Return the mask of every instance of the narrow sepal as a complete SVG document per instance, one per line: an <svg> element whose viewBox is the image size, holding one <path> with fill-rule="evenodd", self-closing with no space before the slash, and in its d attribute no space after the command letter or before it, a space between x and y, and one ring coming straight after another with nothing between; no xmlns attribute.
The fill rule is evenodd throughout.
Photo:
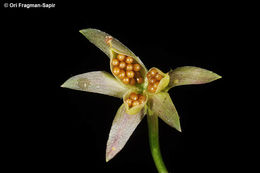
<svg viewBox="0 0 260 173"><path fill-rule="evenodd" d="M70 78L63 84L62 83L61 87L84 91L89 92L97 93L116 97L121 98L123 98L123 95L127 92L127 88L121 84L110 74L106 72L100 71L93 71L95 72L90 72L82 74L77 75Z"/></svg>
<svg viewBox="0 0 260 173"><path fill-rule="evenodd" d="M138 113L133 115L130 115L125 112L126 109L123 103L120 108L119 108L115 117L113 121L109 136L107 143L106 152L106 162L107 162L111 159L123 148L130 137L138 125L141 121L143 119L144 115L143 110Z"/></svg>
<svg viewBox="0 0 260 173"><path fill-rule="evenodd" d="M221 78L222 77L213 72L202 68L191 66L182 66L184 67L179 67L169 72L170 80L169 84L167 88L169 89L173 87L182 85L201 84L208 83Z"/></svg>
<svg viewBox="0 0 260 173"><path fill-rule="evenodd" d="M149 100L148 103L150 111L149 114L154 114L158 116L166 123L172 127L176 129L181 132L181 128L180 123L179 116L175 107L173 103L169 94L164 92L160 92L162 93L159 93L152 95L149 96Z"/></svg>

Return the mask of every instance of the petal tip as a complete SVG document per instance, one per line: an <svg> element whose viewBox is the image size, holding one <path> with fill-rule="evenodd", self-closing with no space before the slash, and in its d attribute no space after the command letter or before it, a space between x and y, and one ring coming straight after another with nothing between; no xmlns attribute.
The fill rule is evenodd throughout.
<svg viewBox="0 0 260 173"><path fill-rule="evenodd" d="M68 80L66 81L62 84L59 86L63 88L68 88Z"/></svg>
<svg viewBox="0 0 260 173"><path fill-rule="evenodd" d="M110 159L107 151L106 152L105 161L108 162L111 158Z"/></svg>
<svg viewBox="0 0 260 173"><path fill-rule="evenodd" d="M106 163L111 159L106 158Z"/></svg>
<svg viewBox="0 0 260 173"><path fill-rule="evenodd" d="M79 32L83 34L84 33L90 29L88 28L86 29L80 29Z"/></svg>
<svg viewBox="0 0 260 173"><path fill-rule="evenodd" d="M108 154L106 156L106 161L105 159L106 163L110 161L114 156L112 156Z"/></svg>
<svg viewBox="0 0 260 173"><path fill-rule="evenodd" d="M174 125L173 123L172 127L175 128L178 132L182 132L180 121L177 121L177 124Z"/></svg>
<svg viewBox="0 0 260 173"><path fill-rule="evenodd" d="M216 81L217 79L221 79L223 77L219 75L217 75L216 77Z"/></svg>
<svg viewBox="0 0 260 173"><path fill-rule="evenodd" d="M210 81L208 82L211 82L222 78L223 77L213 72L212 73L214 74L214 78Z"/></svg>
<svg viewBox="0 0 260 173"><path fill-rule="evenodd" d="M78 81L74 81L76 80L72 77L73 78L70 78L67 80L61 85L60 86L60 87L65 88L75 89L76 87L76 82Z"/></svg>
<svg viewBox="0 0 260 173"><path fill-rule="evenodd" d="M85 36L86 37L87 37L89 32L88 31L92 30L89 28L87 29L82 29L78 31Z"/></svg>
<svg viewBox="0 0 260 173"><path fill-rule="evenodd" d="M79 30L80 33L83 34L83 30Z"/></svg>
<svg viewBox="0 0 260 173"><path fill-rule="evenodd" d="M182 129L180 127L178 128L176 129L181 133L182 133Z"/></svg>
<svg viewBox="0 0 260 173"><path fill-rule="evenodd" d="M106 162L108 162L116 155L111 154L111 150L110 153L107 149L106 154Z"/></svg>

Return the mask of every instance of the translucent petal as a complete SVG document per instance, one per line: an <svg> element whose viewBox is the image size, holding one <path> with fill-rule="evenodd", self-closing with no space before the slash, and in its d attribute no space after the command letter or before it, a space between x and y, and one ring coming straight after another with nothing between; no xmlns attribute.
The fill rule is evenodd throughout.
<svg viewBox="0 0 260 173"><path fill-rule="evenodd" d="M171 99L169 94L164 92L160 92L162 93L159 93L152 95L149 96L148 106L149 108L148 113L150 114L154 114L158 116L166 123L179 131L181 131L181 129L179 117L176 109Z"/></svg>
<svg viewBox="0 0 260 173"><path fill-rule="evenodd" d="M120 108L119 108L115 117L113 121L109 136L107 143L106 152L106 160L107 162L111 159L123 148L130 137L136 128L139 123L140 123L144 116L143 110L138 113L133 115L130 115L125 112L126 109L123 103Z"/></svg>
<svg viewBox="0 0 260 173"><path fill-rule="evenodd" d="M80 30L80 34L81 33L92 43L102 51L109 57L110 57L110 48L109 44L106 43L106 37L107 39L109 35L106 33L96 29L83 29L85 30Z"/></svg>
<svg viewBox="0 0 260 173"><path fill-rule="evenodd" d="M112 75L106 72L100 71L93 71L95 72L90 72L74 76L68 79L65 83L61 85L61 87L90 92L102 94L117 97L119 98L123 98L123 95L127 92L127 88L116 80Z"/></svg>
<svg viewBox="0 0 260 173"><path fill-rule="evenodd" d="M179 67L169 72L170 80L169 84L167 88L169 89L176 86L184 85L197 84L201 84L208 83L221 78L219 75L211 71L197 67L191 66L182 66L184 67Z"/></svg>
<svg viewBox="0 0 260 173"><path fill-rule="evenodd" d="M80 30L80 31L87 39L101 50L111 59L115 53L120 54L122 54L133 57L146 71L146 69L144 65L140 59L128 48L122 43L118 40L110 35L104 32L97 29L89 28L87 29Z"/></svg>

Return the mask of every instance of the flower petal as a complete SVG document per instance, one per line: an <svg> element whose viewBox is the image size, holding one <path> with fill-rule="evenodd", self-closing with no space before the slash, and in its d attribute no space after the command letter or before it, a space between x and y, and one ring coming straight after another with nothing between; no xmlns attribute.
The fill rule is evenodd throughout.
<svg viewBox="0 0 260 173"><path fill-rule="evenodd" d="M67 88L84 91L102 94L122 98L125 93L127 92L127 88L122 85L110 74L106 72L100 71L93 71L95 72L90 72L74 76L68 79L65 83L60 86L66 88Z"/></svg>
<svg viewBox="0 0 260 173"><path fill-rule="evenodd" d="M106 162L107 162L115 156L124 146L130 137L137 126L141 121L143 119L144 115L143 111L140 111L139 113L132 115L127 114L125 111L126 110L124 104L122 104L120 108L119 108L115 117L110 131L109 136L107 143L106 154Z"/></svg>
<svg viewBox="0 0 260 173"><path fill-rule="evenodd" d="M102 51L111 59L112 59L115 54L123 54L132 57L147 71L144 65L140 59L128 48L118 40L110 35L104 32L97 29L90 28L86 29L80 30L80 34L81 33L92 43L96 46Z"/></svg>
<svg viewBox="0 0 260 173"><path fill-rule="evenodd" d="M80 34L81 32L87 39L101 50L109 57L110 57L110 48L111 48L116 52L130 56L135 56L134 53L118 40L110 35L104 32L97 29L90 28L86 29L80 30Z"/></svg>
<svg viewBox="0 0 260 173"><path fill-rule="evenodd" d="M166 123L172 127L176 129L181 132L181 130L179 118L177 111L171 99L169 94L164 92L161 92L161 93L150 95L148 103L149 107L148 112L150 114L154 114L158 116Z"/></svg>
<svg viewBox="0 0 260 173"><path fill-rule="evenodd" d="M169 72L170 77L170 81L168 86L168 90L169 89L176 86L184 85L197 84L201 84L208 83L221 78L219 75L211 71L197 67L191 66L182 66L184 67L179 67Z"/></svg>
<svg viewBox="0 0 260 173"><path fill-rule="evenodd" d="M91 29L86 29L78 31L81 33L92 43L96 46L102 51L109 57L110 57L110 48L109 44L106 43L106 38L110 36L106 33L96 29L93 29L89 28Z"/></svg>

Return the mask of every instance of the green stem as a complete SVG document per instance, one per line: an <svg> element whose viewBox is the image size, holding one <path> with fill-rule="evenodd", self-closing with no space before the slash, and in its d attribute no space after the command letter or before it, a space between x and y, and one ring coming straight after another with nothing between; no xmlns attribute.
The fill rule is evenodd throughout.
<svg viewBox="0 0 260 173"><path fill-rule="evenodd" d="M162 158L159 145L159 133L158 120L158 116L154 115L147 115L148 127L149 135L149 139L150 147L154 162L159 173L168 173L168 172L164 163L162 159Z"/></svg>

